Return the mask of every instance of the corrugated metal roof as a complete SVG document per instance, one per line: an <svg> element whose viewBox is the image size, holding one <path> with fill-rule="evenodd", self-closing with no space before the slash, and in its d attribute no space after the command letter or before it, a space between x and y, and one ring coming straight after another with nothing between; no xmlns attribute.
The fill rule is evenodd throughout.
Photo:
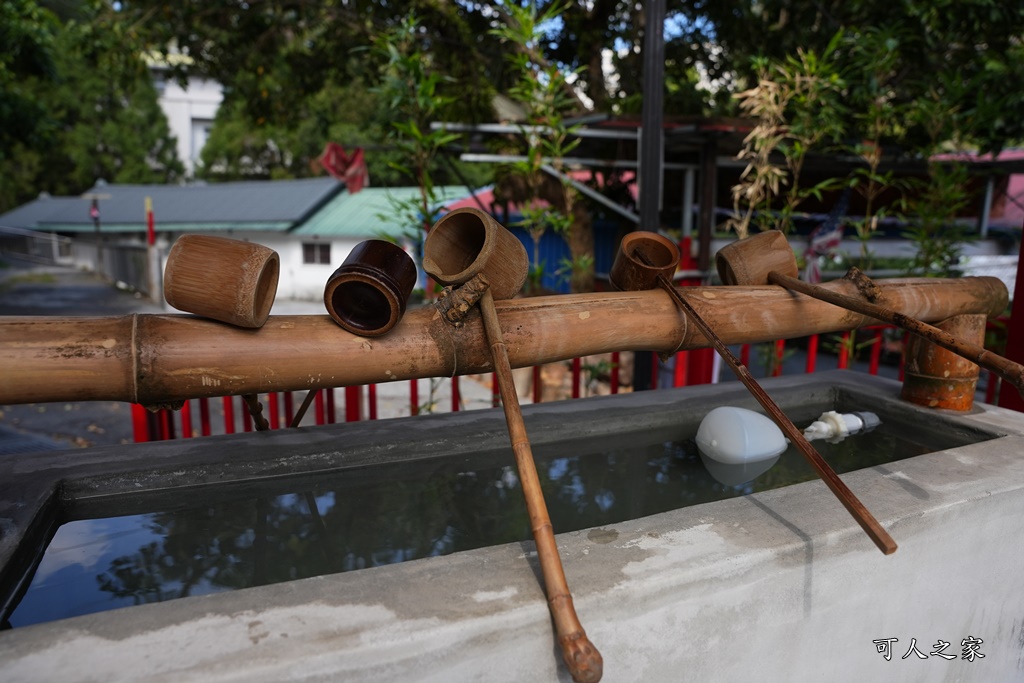
<svg viewBox="0 0 1024 683"><path fill-rule="evenodd" d="M265 223L251 222L216 223L199 222L193 223L169 223L156 219L155 224L155 232L209 232L239 230L250 231L269 231L284 232L293 226L292 222L269 222ZM95 229L93 223L40 223L36 229L50 232L67 233L93 233ZM146 230L146 223L132 223L112 224L101 223L101 233L117 233L138 232Z"/></svg>
<svg viewBox="0 0 1024 683"><path fill-rule="evenodd" d="M145 198L151 196L157 230L264 229L283 230L301 221L342 189L343 185L331 177L294 180L251 181L198 185L98 185L80 197L42 197L0 216L0 225L42 230L85 231L94 229L89 215L90 195L99 195L100 223L104 232L145 230Z"/></svg>
<svg viewBox="0 0 1024 683"><path fill-rule="evenodd" d="M80 212L87 220L89 205L78 197L52 197L48 195L43 195L30 202L1 215L0 216L0 226L28 229L34 228L42 220L48 220L52 217L57 217L75 211Z"/></svg>
<svg viewBox="0 0 1024 683"><path fill-rule="evenodd" d="M403 187L381 188L371 187L354 194L344 191L338 194L307 220L294 229L293 233L306 236L313 235L328 237L347 237L364 238L385 235L397 237L411 227L395 215L394 201L405 201L419 198L419 189L415 187ZM469 194L464 186L441 186L435 188L440 203L446 203Z"/></svg>

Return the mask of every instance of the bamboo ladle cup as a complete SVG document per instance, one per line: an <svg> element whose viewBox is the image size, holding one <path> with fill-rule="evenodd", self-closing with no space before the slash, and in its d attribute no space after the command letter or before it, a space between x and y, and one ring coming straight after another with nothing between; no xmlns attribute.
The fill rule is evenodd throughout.
<svg viewBox="0 0 1024 683"><path fill-rule="evenodd" d="M801 453L847 510L881 551L887 555L897 551L896 543L880 524L807 440L802 433L763 389L742 363L680 293L669 279L679 261L678 249L672 242L655 233L633 232L624 239L610 274L611 284L620 289L627 287L635 289L660 287L666 291L677 305L697 327L736 374L753 396Z"/></svg>
<svg viewBox="0 0 1024 683"><path fill-rule="evenodd" d="M1024 397L1024 366L967 341L958 338L938 328L882 305L845 295L799 280L795 256L784 235L778 231L766 231L732 243L721 249L716 256L716 267L724 284L750 286L775 284L846 309L887 322L926 339L991 371L1014 386ZM847 276L853 280L852 273L860 273L853 268ZM861 275L861 281L867 281L866 276Z"/></svg>
<svg viewBox="0 0 1024 683"><path fill-rule="evenodd" d="M280 259L274 250L259 244L229 238L201 235L187 234L181 236L172 247L168 255L164 276L164 295L167 302L179 310L246 328L260 328L266 322L275 299L279 277Z"/></svg>
<svg viewBox="0 0 1024 683"><path fill-rule="evenodd" d="M489 215L476 209L468 208L453 211L438 221L429 232L424 245L423 269L442 285L462 285L468 293L462 305L447 309L446 318L452 321L465 314L478 297L486 337L490 346L510 439L531 523L549 606L563 658L574 681L578 683L595 683L602 678L603 661L599 652L588 638L576 614L561 562L518 400L507 351L493 300L513 297L525 282L528 265L525 249L517 239ZM449 294L448 299L457 298L458 294Z"/></svg>

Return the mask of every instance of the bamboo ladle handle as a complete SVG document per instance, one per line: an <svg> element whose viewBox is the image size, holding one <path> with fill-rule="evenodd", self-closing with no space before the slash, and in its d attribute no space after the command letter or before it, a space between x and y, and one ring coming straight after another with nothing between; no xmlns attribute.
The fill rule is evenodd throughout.
<svg viewBox="0 0 1024 683"><path fill-rule="evenodd" d="M881 551L888 556L897 550L897 544L876 519L845 484L787 416L782 411L719 337L664 275L658 275L658 283L674 300L709 341L743 383L753 396L801 453L833 493Z"/></svg>
<svg viewBox="0 0 1024 683"><path fill-rule="evenodd" d="M478 303L497 378L510 439L531 523L550 611L564 660L576 683L595 683L602 678L603 658L587 637L577 617L566 581L520 408L504 338L493 300L511 298L522 288L528 272L528 258L522 243L489 215L480 210L465 207L446 214L429 231L424 243L423 268L439 282L453 288L435 306L443 319L458 326L468 311Z"/></svg>
<svg viewBox="0 0 1024 683"><path fill-rule="evenodd" d="M578 683L597 683L602 678L603 660L598 650L588 638L576 614L559 555L552 527L538 477L530 443L522 416L504 340L495 307L492 293L488 287L479 301L486 335L493 359L510 439L524 495L543 576L545 589L558 640L564 660L574 681Z"/></svg>

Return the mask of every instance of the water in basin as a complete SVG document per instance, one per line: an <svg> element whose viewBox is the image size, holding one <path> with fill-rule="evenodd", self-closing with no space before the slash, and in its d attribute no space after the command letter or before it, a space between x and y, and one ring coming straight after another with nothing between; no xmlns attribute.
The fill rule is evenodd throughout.
<svg viewBox="0 0 1024 683"><path fill-rule="evenodd" d="M197 491L177 505L165 505L144 514L66 520L50 543L21 602L8 620L15 627L110 609L366 568L531 538L529 524L510 450L495 455L489 467L469 466L463 457L414 465L380 466L326 476L284 479L254 494L251 488ZM556 533L601 526L706 502L744 495L817 478L814 472L792 445L771 469L750 482L729 486L708 475L693 440L698 424L684 424L676 428L540 446L534 449L544 494ZM880 428L835 444L815 442L816 448L839 474L977 441L985 436L952 433L883 418ZM808 424L819 414L811 409L791 418L799 425ZM836 406L849 411L859 406Z"/></svg>

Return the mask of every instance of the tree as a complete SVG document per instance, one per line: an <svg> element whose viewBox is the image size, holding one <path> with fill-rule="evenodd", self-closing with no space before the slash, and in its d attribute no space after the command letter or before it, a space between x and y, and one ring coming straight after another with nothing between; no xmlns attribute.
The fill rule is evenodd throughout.
<svg viewBox="0 0 1024 683"><path fill-rule="evenodd" d="M455 142L460 136L434 128L430 124L443 117L456 99L439 93L445 77L434 69L432 56L422 51L420 24L415 15L410 15L390 31L377 37L373 47L383 62L381 81L377 91L391 124L388 136L401 158L390 163L391 167L419 187L419 198L405 202L393 200L394 209L411 229L410 237L418 241L428 232L435 221L440 207L436 187L435 161L445 146Z"/></svg>
<svg viewBox="0 0 1024 683"><path fill-rule="evenodd" d="M176 67L176 75L182 79L190 74L207 76L225 85L227 102L237 100L248 115L259 123L281 124L292 119L305 99L318 93L325 82L343 86L357 79L372 85L380 67L364 49L414 11L420 18L423 37L438 71L454 78L453 90L463 117L489 117L490 96L494 93L494 71L487 66L501 61L499 55L482 52L480 39L491 23L477 8L456 3L376 2L372 0L355 0L346 3L273 0L255 3L214 3L198 0L169 3L158 0L125 0L117 15L137 29L150 49L166 50L171 45L191 60Z"/></svg>
<svg viewBox="0 0 1024 683"><path fill-rule="evenodd" d="M106 13L106 5L98 0L81 4L76 17L61 26L54 15L27 2L27 16L39 19L37 35L47 35L47 69L26 73L19 85L20 92L39 109L31 134L11 145L5 145L0 156L0 172L7 180L0 194L0 206L8 209L44 190L56 194L78 194L99 181L144 183L174 181L183 172L167 122L157 102L157 95L130 29Z"/></svg>
<svg viewBox="0 0 1024 683"><path fill-rule="evenodd" d="M253 119L243 102L235 98L227 99L219 110L209 138L202 152L202 163L196 174L208 180L268 179L304 177L324 172L315 161L328 141L335 141L347 147L379 145L384 137L378 109L378 99L361 80L355 80L345 85L327 82L316 92L303 100L290 120L277 122ZM397 181L397 174L387 166L387 156L378 152L368 156L369 175L374 184L390 184Z"/></svg>
<svg viewBox="0 0 1024 683"><path fill-rule="evenodd" d="M10 158L15 143L32 144L36 138L44 134L46 111L25 87L25 82L32 79L50 83L56 78L55 39L60 25L52 12L38 6L34 0L14 0L0 4L0 160Z"/></svg>
<svg viewBox="0 0 1024 683"><path fill-rule="evenodd" d="M939 98L947 111L954 112L944 138L971 140L981 151L997 151L1009 141L1024 139L1024 118L1008 113L1024 110L1024 94L1018 86L1024 73L1024 4L999 0L965 0L961 2L933 2L923 0L895 3L882 0L829 0L812 3L794 3L784 0L708 2L704 0L683 0L680 6L691 21L684 26L686 38L702 52L700 59L711 77L742 84L754 76L751 58L758 55L779 62L799 49L821 51L840 28L846 33L845 54L855 61L857 48L879 31L886 32L886 43L877 46L891 53L892 63L887 80L893 108L921 100ZM870 83L877 73L852 69L844 72L852 99L871 90ZM908 126L900 135L907 150L930 145L930 135L919 125ZM864 107L849 101L851 113L867 111ZM848 122L851 135L858 129L855 121Z"/></svg>

